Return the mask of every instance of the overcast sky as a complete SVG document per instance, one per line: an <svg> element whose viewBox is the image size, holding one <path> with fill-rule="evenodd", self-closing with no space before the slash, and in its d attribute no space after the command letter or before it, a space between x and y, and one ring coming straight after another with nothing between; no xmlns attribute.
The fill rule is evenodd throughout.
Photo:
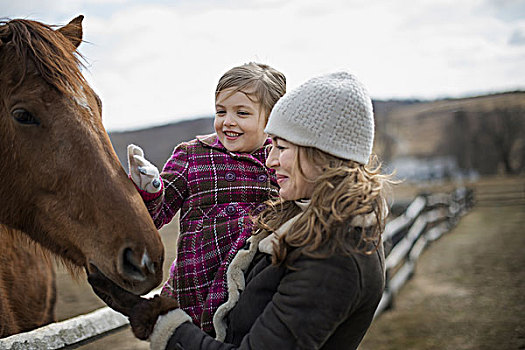
<svg viewBox="0 0 525 350"><path fill-rule="evenodd" d="M374 99L459 97L491 92L525 89L525 0L216 0L0 0L0 17L36 19L49 24L65 24L78 15L84 14L84 42L79 49L87 60L86 77L103 101L105 126L110 131L134 129L214 114L214 90L219 77L231 67L250 61L268 63L286 74L289 90L313 76L342 69L355 73L367 86Z"/></svg>

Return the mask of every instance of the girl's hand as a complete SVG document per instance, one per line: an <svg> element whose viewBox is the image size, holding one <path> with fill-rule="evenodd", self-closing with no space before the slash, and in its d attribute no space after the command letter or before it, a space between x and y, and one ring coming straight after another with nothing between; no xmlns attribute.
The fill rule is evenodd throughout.
<svg viewBox="0 0 525 350"><path fill-rule="evenodd" d="M144 298L133 294L125 290L114 283L102 274L96 267L92 266L95 272L88 274L88 280L94 292L112 309L123 314L128 317L134 334L138 338L142 340L148 339L153 331L159 315L163 315L170 311L179 307L177 301L168 297L157 295L150 299Z"/></svg>
<svg viewBox="0 0 525 350"><path fill-rule="evenodd" d="M161 190L162 186L158 169L152 164L144 158L144 152L140 147L133 144L127 146L128 164L131 178L140 189L150 193L156 193Z"/></svg>

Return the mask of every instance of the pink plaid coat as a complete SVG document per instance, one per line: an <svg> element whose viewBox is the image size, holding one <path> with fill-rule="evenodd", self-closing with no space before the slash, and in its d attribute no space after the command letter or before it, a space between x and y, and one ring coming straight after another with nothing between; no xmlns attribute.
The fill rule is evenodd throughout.
<svg viewBox="0 0 525 350"><path fill-rule="evenodd" d="M273 171L265 166L270 140L266 141L265 146L251 154L229 152L220 142L215 134L198 137L192 141L180 144L167 162L161 174L164 190L155 195L141 193L148 209L158 229L170 221L180 208L180 235L178 240L177 257L170 268L170 276L161 293L177 299L181 308L191 316L194 323L208 333L213 334L213 315L217 309L227 298L226 271L232 259L251 234L252 223L249 216L261 211L263 202L278 194L278 187Z"/></svg>

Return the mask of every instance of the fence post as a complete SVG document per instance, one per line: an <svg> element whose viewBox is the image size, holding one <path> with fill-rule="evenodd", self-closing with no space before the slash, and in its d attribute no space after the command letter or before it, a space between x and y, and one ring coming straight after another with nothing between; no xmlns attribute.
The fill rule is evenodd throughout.
<svg viewBox="0 0 525 350"><path fill-rule="evenodd" d="M386 258L385 265L386 272L385 291L374 316L376 317L385 310L393 308L395 296L404 284L411 278L415 271L415 266L419 257L428 244L437 239L456 225L460 217L466 213L472 206L474 202L473 190L461 187L448 194L418 195L402 215L387 223L383 237L386 244L390 241L392 245L391 249L385 249Z"/></svg>

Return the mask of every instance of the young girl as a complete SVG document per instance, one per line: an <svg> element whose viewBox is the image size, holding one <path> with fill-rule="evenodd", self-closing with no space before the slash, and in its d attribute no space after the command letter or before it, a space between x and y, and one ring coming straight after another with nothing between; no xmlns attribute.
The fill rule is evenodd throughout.
<svg viewBox="0 0 525 350"><path fill-rule="evenodd" d="M128 157L131 176L138 188L158 229L171 220L180 208L180 234L178 239L177 256L170 269L170 277L163 287L162 294L176 299L184 311L206 332L213 333L212 318L217 308L227 297L225 272L233 256L245 243L246 238L251 234L250 214L260 211L261 203L277 195L278 188L274 173L265 166L270 141L264 129L273 106L285 92L285 75L264 64L251 63L230 69L220 78L215 92L216 112L214 126L216 133L205 136L199 136L194 140L178 145L159 176L157 169L146 160L141 149L133 145L128 146Z"/></svg>
<svg viewBox="0 0 525 350"><path fill-rule="evenodd" d="M382 295L385 280L384 259L381 236L387 211L382 188L389 179L369 164L374 134L374 124L371 100L362 84L353 76L343 71L311 79L279 100L272 112L266 130L275 142L265 164L276 171L280 198L270 202L256 220L254 233L245 249L240 250L228 268L229 298L216 312L217 339L212 338L193 325L185 312L158 296L150 300L131 295L99 274L88 276L93 288L111 307L129 316L133 332L141 339L149 338L153 349L356 349L370 325Z"/></svg>

